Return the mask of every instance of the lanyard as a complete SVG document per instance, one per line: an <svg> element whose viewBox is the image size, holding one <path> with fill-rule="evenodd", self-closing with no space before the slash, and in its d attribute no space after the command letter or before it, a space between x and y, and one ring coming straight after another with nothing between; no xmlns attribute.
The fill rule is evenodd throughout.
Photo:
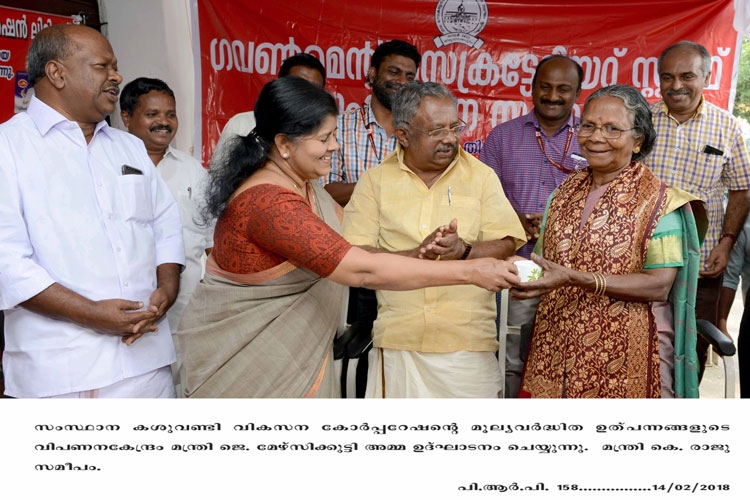
<svg viewBox="0 0 750 500"><path fill-rule="evenodd" d="M572 127L569 128L568 134L566 142L562 156L561 162L559 163L551 159L548 155L545 149L543 140L542 140L540 128L536 127L535 133L537 141L542 152L549 162L559 170L565 173L571 173L575 170L567 168L562 164L567 156L570 146L574 132Z"/></svg>
<svg viewBox="0 0 750 500"><path fill-rule="evenodd" d="M363 103L362 108L361 106L360 111L367 135L372 149L374 154L380 164L381 158L376 147L374 139L374 131L372 128L371 123L368 122L367 115L367 104Z"/></svg>

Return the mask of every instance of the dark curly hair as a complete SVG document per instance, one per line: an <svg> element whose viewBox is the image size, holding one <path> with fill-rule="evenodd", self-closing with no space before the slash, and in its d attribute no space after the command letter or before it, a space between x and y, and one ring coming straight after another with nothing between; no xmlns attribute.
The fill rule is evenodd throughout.
<svg viewBox="0 0 750 500"><path fill-rule="evenodd" d="M421 61L421 56L416 46L406 41L394 39L381 44L375 49L371 58L371 66L377 70L379 70L381 65L385 58L391 55L399 55L413 60L417 68L419 68Z"/></svg>
<svg viewBox="0 0 750 500"><path fill-rule="evenodd" d="M127 115L132 116L138 106L140 96L147 94L152 91L160 91L165 93L173 98L175 97L174 93L170 87L162 80L154 78L139 77L125 85L120 94L120 109L128 114Z"/></svg>
<svg viewBox="0 0 750 500"><path fill-rule="evenodd" d="M279 70L278 77L288 76L293 68L298 67L304 67L318 71L322 77L323 82L323 86L325 86L326 80L326 70L320 61L313 55L306 53L300 53L291 56L285 60L283 62Z"/></svg>

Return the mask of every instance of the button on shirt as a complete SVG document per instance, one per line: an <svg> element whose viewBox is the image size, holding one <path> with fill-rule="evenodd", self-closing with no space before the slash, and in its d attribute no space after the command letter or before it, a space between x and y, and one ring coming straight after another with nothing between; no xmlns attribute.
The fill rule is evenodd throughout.
<svg viewBox="0 0 750 500"><path fill-rule="evenodd" d="M737 120L731 114L703 100L694 117L681 124L668 114L667 106L662 100L652 105L653 123L657 134L653 149L643 162L667 185L681 188L706 202L708 215L708 230L701 249L701 269L711 251L719 242L723 229L725 190L744 190L750 188L750 159ZM704 149L707 145L721 151L722 155L705 153Z"/></svg>
<svg viewBox="0 0 750 500"><path fill-rule="evenodd" d="M104 334L63 320L55 320L17 306L56 282L91 300L119 298L147 303L156 285L156 266L166 263L185 263L179 210L165 183L158 177L141 141L130 134L109 127L104 121L98 124L93 137L88 145L79 126L34 97L27 109L0 126L0 307L5 310L6 349L3 360L7 395L18 397L42 397L99 388L174 363L175 353L166 317L158 321L159 332L146 334L129 347L117 336ZM144 175L122 175L123 164L140 170Z"/></svg>
<svg viewBox="0 0 750 500"><path fill-rule="evenodd" d="M585 160L573 159L572 154L581 155L577 139L574 133L567 154L563 157L569 131L580 121L571 114L569 121L549 137L540 126L533 110L527 114L499 125L491 131L482 147L480 154L480 160L492 168L499 177L504 191L515 211L521 214L544 212L549 196L569 174L555 167L546 156L563 165L566 169L575 170L589 166ZM517 251L518 255L528 258L533 250L535 242L531 241ZM540 127L541 139L544 143L546 155L542 151L534 133Z"/></svg>
<svg viewBox="0 0 750 500"><path fill-rule="evenodd" d="M214 224L204 224L200 213L205 204L205 189L208 183L208 173L195 158L170 146L157 167L157 172L166 183L178 204L182 222L186 264L180 276L180 289L177 299L167 313L171 329L175 331L191 295L203 274L202 258L206 249L213 247L213 236Z"/></svg>
<svg viewBox="0 0 750 500"><path fill-rule="evenodd" d="M399 145L396 150L380 165L365 172L356 186L351 199L344 210L343 229L345 238L353 245L366 245L394 252L416 248L435 228L457 218L459 236L469 242L497 240L509 236L516 238L516 248L525 243L525 233L517 216L506 199L497 177L489 168L459 148L459 156L430 188L403 163L403 151ZM373 340L376 347L424 352L493 351L497 349L495 320L496 316L495 293L470 285L428 287L411 291L377 291L378 315L373 328Z"/></svg>

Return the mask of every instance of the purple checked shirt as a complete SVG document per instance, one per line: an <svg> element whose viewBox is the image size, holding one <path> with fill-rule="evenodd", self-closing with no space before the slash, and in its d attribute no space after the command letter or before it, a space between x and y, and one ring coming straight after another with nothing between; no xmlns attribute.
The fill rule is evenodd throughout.
<svg viewBox="0 0 750 500"><path fill-rule="evenodd" d="M527 114L499 125L491 131L482 147L480 154L480 160L492 168L499 177L504 191L512 206L519 214L540 212L544 211L550 194L556 189L569 174L558 169L549 161L548 157L571 171L588 166L587 162L582 159L576 135L573 133L567 153L564 158L563 155L570 131L580 121L572 113L569 121L552 136L547 136L539 125L533 110ZM532 252L535 241L526 244L517 251L517 255L528 258ZM541 136L546 154L542 151L536 137L536 129L541 128ZM578 155L579 159L572 158L573 154Z"/></svg>

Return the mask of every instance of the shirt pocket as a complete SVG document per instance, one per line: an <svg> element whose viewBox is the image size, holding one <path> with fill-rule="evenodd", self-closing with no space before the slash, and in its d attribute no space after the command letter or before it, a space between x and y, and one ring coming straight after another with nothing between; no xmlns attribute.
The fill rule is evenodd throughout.
<svg viewBox="0 0 750 500"><path fill-rule="evenodd" d="M446 225L451 219L456 218L458 223L458 234L463 238L471 242L476 241L480 228L481 211L480 200L476 197L457 195L453 194L450 196L444 195L441 200L441 212L443 212L441 220L445 220Z"/></svg>
<svg viewBox="0 0 750 500"><path fill-rule="evenodd" d="M122 205L122 213L125 220L133 220L143 222L150 222L153 218L153 210L150 192L150 184L149 179L142 175L123 175L118 178L118 188Z"/></svg>
<svg viewBox="0 0 750 500"><path fill-rule="evenodd" d="M674 166L675 175L682 175L686 183L692 188L706 193L722 186L722 178L725 160L725 156L709 154L698 150L691 150L687 158L686 164L679 164Z"/></svg>

